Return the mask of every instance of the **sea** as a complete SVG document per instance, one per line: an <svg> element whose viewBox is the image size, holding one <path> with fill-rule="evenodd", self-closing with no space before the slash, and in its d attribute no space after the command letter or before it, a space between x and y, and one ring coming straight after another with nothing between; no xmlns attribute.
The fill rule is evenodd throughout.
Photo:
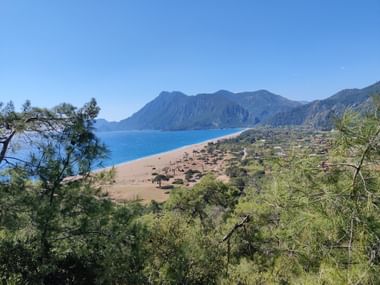
<svg viewBox="0 0 380 285"><path fill-rule="evenodd" d="M96 133L99 138L107 147L110 152L108 158L102 162L102 167L107 167L143 158L149 156L165 152L206 141L238 132L243 129L232 128L234 129L191 130L181 131L125 131L103 132L98 132Z"/></svg>
<svg viewBox="0 0 380 285"><path fill-rule="evenodd" d="M101 168L113 166L138 159L188 146L231 134L239 132L244 129L234 128L229 129L196 130L176 131L124 131L102 132L96 132L97 137L105 144L108 150L108 157L94 164L93 170ZM28 160L32 152L34 152L24 140L15 140L15 147L10 150L10 156L23 160Z"/></svg>

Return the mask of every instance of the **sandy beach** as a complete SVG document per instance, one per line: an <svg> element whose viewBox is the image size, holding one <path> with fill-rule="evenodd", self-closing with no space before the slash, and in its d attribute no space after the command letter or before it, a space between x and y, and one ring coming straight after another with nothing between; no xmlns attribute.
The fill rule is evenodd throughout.
<svg viewBox="0 0 380 285"><path fill-rule="evenodd" d="M204 150L208 143L230 138L237 136L246 130L244 130L200 143L187 146L181 148L117 165L115 167L116 172L115 183L109 186L106 186L104 190L109 193L110 198L117 201L140 200L147 203L153 200L161 203L167 199L171 187L178 186L190 187L199 181L201 175L212 172L219 180L228 181L223 173L226 154L220 153L209 154ZM161 174L170 178L169 181L162 181L162 189L158 187L158 183L152 183L152 181L157 174ZM189 171L193 173L192 177L189 180L189 174L186 175Z"/></svg>

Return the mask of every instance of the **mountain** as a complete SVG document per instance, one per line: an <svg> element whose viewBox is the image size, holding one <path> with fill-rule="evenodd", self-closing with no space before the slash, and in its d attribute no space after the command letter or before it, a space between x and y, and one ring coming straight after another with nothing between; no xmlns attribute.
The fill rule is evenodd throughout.
<svg viewBox="0 0 380 285"><path fill-rule="evenodd" d="M96 128L97 130L106 131L112 131L117 129L118 127L118 122L110 122L104 119L97 119L96 122Z"/></svg>
<svg viewBox="0 0 380 285"><path fill-rule="evenodd" d="M162 92L158 97L146 105L139 111L129 118L120 122L121 129L153 129L168 130L189 129L212 128L230 127L239 126L244 126L248 124L249 114L247 110L225 98L214 94L207 95L203 94L196 96L188 96L179 92Z"/></svg>
<svg viewBox="0 0 380 285"><path fill-rule="evenodd" d="M220 128L243 127L252 126L268 118L281 111L288 111L302 104L285 98L265 90L250 92L234 93L223 90L217 92L209 94L200 94L193 96L189 96L177 91L173 92L163 92L156 98L130 117L119 122L111 122L101 119L96 122L97 129L102 131L119 130L141 130L145 129L158 130L210 129L211 128Z"/></svg>
<svg viewBox="0 0 380 285"><path fill-rule="evenodd" d="M301 103L299 102L289 100L281 96L272 93L266 90L261 90L250 92L233 93L228 91L221 90L215 93L221 95L238 104L250 112L250 122L258 123L270 117L279 112L293 109L293 108L301 105Z"/></svg>
<svg viewBox="0 0 380 285"><path fill-rule="evenodd" d="M361 112L364 112L371 107L371 95L380 94L380 82L361 89L345 89L326 99L322 100L317 100L297 107L290 110L278 113L264 121L263 124L273 126L275 127L289 125L303 125L321 129L331 129L333 126L334 118L338 117L348 108Z"/></svg>

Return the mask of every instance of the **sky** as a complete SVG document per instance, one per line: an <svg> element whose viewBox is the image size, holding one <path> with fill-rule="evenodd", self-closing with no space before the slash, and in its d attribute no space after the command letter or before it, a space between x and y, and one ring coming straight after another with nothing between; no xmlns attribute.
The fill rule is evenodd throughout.
<svg viewBox="0 0 380 285"><path fill-rule="evenodd" d="M344 88L361 88L380 80L380 0L162 0L0 0L0 101L5 102L12 100L18 107L29 98L35 106L51 107L65 101L79 106L95 97L102 109L100 117L110 120L118 120L128 117L163 91L181 91L189 95L212 92L223 89L235 92L266 89L291 99L308 101L325 98Z"/></svg>

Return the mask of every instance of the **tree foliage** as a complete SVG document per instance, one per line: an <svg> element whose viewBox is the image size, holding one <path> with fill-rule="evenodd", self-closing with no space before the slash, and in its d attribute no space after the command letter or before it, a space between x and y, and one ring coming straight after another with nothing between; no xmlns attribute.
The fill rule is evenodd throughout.
<svg viewBox="0 0 380 285"><path fill-rule="evenodd" d="M295 136L287 130L258 130L212 147L231 153L231 164L226 169L231 183L222 183L211 175L206 175L191 188L175 188L165 203L154 202L145 206L137 202L121 204L110 200L102 190L102 186L112 182L113 172L91 172L108 153L96 136L92 126L99 109L94 100L78 109L66 103L50 110L33 107L27 102L19 113L12 104L2 105L0 112L0 166L1 170L0 189L0 280L6 284L379 284L380 256L380 165L380 119L377 111L363 117L348 111L336 123L336 132L323 135L329 136L328 150L315 144L303 149L289 142L294 136L299 141L309 143L314 133L297 131ZM276 156L272 146L262 136L273 139L277 148L280 143L289 145L286 156ZM31 153L22 152L26 143ZM318 144L322 136L317 133ZM246 155L242 161L242 149Z"/></svg>
<svg viewBox="0 0 380 285"><path fill-rule="evenodd" d="M100 186L110 180L112 173L89 174L95 164L106 155L106 150L96 137L92 127L99 110L94 99L79 109L67 104L63 104L51 110L33 108L27 103L21 112L16 112L11 103L1 110L2 160L2 178L0 184L1 198L0 213L0 278L4 281L13 279L17 283L40 284L79 284L100 283L104 281L127 277L140 283L139 277L134 276L141 266L143 248L137 245L144 236L144 227L134 223L133 218L139 213L123 206L117 206L104 196ZM21 158L9 155L13 148L27 143L31 153ZM122 262L114 263L115 259ZM127 267L128 271L122 271Z"/></svg>

